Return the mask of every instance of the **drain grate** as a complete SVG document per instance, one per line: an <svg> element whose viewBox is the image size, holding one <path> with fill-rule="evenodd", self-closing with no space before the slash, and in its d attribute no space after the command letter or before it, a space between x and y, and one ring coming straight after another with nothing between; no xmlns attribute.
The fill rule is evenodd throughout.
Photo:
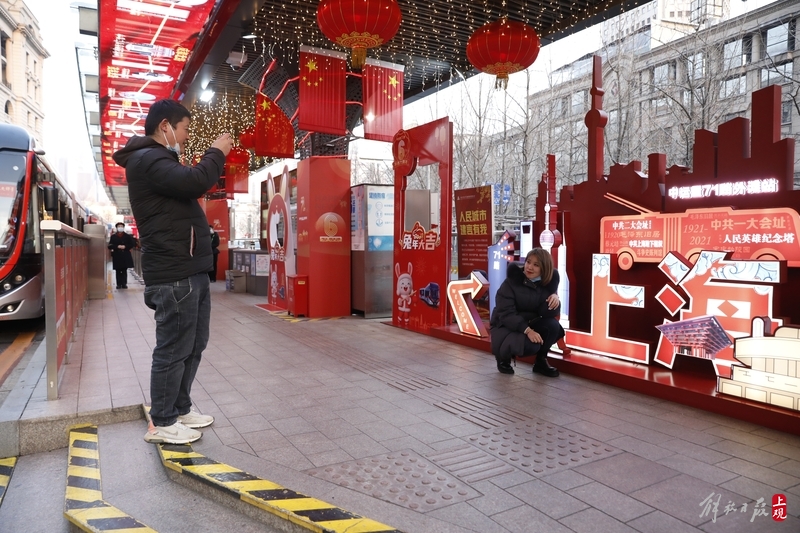
<svg viewBox="0 0 800 533"><path fill-rule="evenodd" d="M456 447L426 455L426 458L453 474L467 483L473 483L515 471L514 467L472 446L466 444Z"/></svg>
<svg viewBox="0 0 800 533"><path fill-rule="evenodd" d="M408 450L377 456L306 471L309 474L332 482L344 487L417 511L424 512L440 508L481 496L481 494L415 452Z"/></svg>
<svg viewBox="0 0 800 533"><path fill-rule="evenodd" d="M492 430L468 438L470 443L486 452L535 476L545 475L618 454L619 450L611 446L546 422L531 420L508 427Z"/></svg>
<svg viewBox="0 0 800 533"><path fill-rule="evenodd" d="M531 419L528 415L523 414L484 398L477 396L472 396L435 403L434 405L465 420L487 429L500 427Z"/></svg>

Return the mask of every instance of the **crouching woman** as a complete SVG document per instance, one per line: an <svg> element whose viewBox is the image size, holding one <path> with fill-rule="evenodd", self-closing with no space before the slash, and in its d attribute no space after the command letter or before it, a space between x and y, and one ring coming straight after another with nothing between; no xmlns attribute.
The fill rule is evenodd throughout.
<svg viewBox="0 0 800 533"><path fill-rule="evenodd" d="M510 363L512 357L537 355L532 371L550 377L559 376L559 371L548 363L547 356L552 345L566 334L556 318L560 313L560 302L556 293L559 281L558 271L554 269L551 254L542 248L535 248L527 254L523 268L514 263L509 264L506 279L496 293L494 310L490 319L492 353L496 357L498 370L506 375L515 373Z"/></svg>

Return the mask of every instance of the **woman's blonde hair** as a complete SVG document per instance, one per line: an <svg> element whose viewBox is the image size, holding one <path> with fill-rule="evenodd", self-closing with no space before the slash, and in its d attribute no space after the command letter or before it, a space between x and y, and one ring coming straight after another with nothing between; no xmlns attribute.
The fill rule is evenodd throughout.
<svg viewBox="0 0 800 533"><path fill-rule="evenodd" d="M532 256L536 256L539 261L541 272L541 280L543 285L549 284L552 279L554 267L553 266L552 257L548 251L542 248L533 248L526 256L526 261Z"/></svg>

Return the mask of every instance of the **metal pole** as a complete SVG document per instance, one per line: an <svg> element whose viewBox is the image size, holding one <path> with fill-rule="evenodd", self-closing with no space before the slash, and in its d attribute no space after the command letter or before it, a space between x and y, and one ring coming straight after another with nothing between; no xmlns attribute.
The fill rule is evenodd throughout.
<svg viewBox="0 0 800 533"><path fill-rule="evenodd" d="M46 365L47 387L47 400L54 400L58 399L58 346L57 337L58 333L56 312L56 283L57 273L55 269L55 254L56 240L54 231L44 230L44 260L45 302L46 336Z"/></svg>

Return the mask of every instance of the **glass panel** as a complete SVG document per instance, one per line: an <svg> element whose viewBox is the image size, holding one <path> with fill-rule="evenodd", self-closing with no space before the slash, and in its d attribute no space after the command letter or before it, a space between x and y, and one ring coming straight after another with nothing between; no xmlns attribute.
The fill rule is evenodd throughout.
<svg viewBox="0 0 800 533"><path fill-rule="evenodd" d="M5 260L12 252L19 228L20 218L22 214L22 205L24 194L26 163L26 156L20 153L0 152L0 261Z"/></svg>

